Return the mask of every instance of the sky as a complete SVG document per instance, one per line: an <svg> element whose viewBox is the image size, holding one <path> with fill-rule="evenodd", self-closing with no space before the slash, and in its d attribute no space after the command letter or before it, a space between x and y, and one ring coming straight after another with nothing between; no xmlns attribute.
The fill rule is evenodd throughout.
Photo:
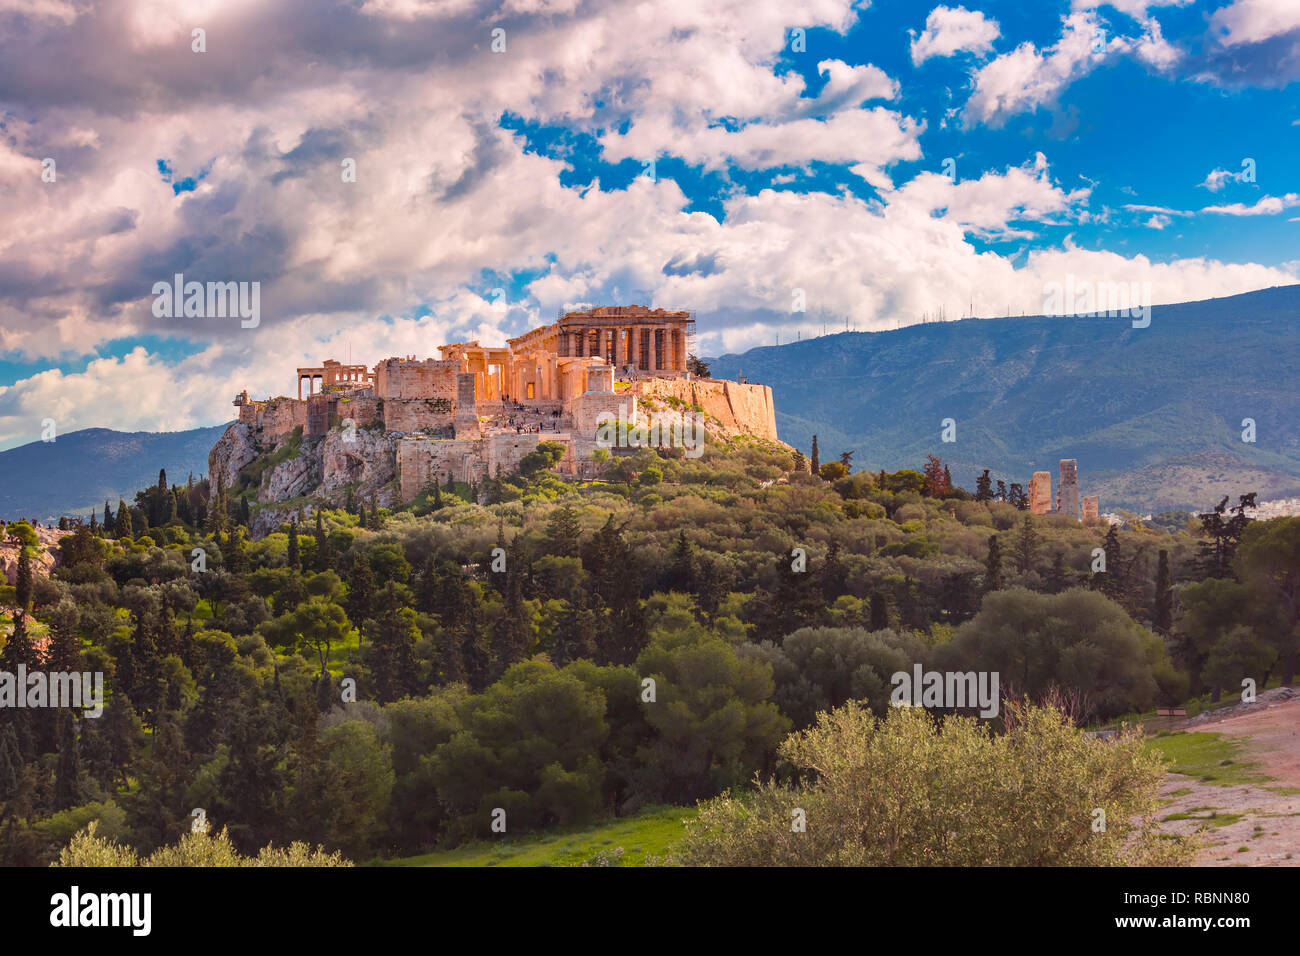
<svg viewBox="0 0 1300 956"><path fill-rule="evenodd" d="M1300 282L1300 0L1048 0L938 4L917 0L503 0L0 0L0 449L88 426L164 432L230 421L237 391L261 397L295 392L293 369L333 359L371 364L393 355L437 356L437 344L473 340L495 345L572 307L637 303L697 313L697 353L709 356L831 332L891 329L932 318L1040 314L1052 283L1148 283L1153 303L1187 301ZM154 285L183 281L257 283L259 321L165 314Z"/></svg>

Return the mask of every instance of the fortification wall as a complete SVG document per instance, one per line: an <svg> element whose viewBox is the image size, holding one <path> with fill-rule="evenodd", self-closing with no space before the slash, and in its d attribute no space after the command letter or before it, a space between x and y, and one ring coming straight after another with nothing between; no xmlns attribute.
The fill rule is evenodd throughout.
<svg viewBox="0 0 1300 956"><path fill-rule="evenodd" d="M632 383L632 392L644 398L676 398L691 406L697 407L720 423L725 438L742 433L773 441L778 441L773 398L770 387L759 384L744 384L720 380L694 380L649 378Z"/></svg>
<svg viewBox="0 0 1300 956"><path fill-rule="evenodd" d="M415 433L427 428L442 428L451 426L455 416L456 404L454 394L451 398L443 397L408 399L384 399L382 407L383 421L385 430L391 432Z"/></svg>
<svg viewBox="0 0 1300 956"><path fill-rule="evenodd" d="M455 400L457 393L457 376L461 371L460 361L427 359L418 361L390 358L378 364L375 371L374 388L375 395L386 400L401 399L443 399Z"/></svg>
<svg viewBox="0 0 1300 956"><path fill-rule="evenodd" d="M616 419L625 421L631 418L635 396L627 392L617 393L612 392L588 392L578 396L572 401L573 434L580 439L591 440L595 438L602 416L611 416Z"/></svg>
<svg viewBox="0 0 1300 956"><path fill-rule="evenodd" d="M518 435L500 435L475 439L445 439L403 438L396 442L396 466L401 500L411 501L433 481L445 484L449 476L456 481L481 482L496 474L505 474L517 469L521 459L536 449L540 441L556 441L556 437L534 433Z"/></svg>
<svg viewBox="0 0 1300 956"><path fill-rule="evenodd" d="M257 440L261 442L273 441L291 432L298 426L303 426L305 431L307 420L307 402L287 397L276 397L263 402L253 402L240 407L239 421L252 426Z"/></svg>
<svg viewBox="0 0 1300 956"><path fill-rule="evenodd" d="M379 399L372 397L361 398L340 398L336 411L339 418L346 419L351 418L358 428L369 426L382 418L382 404Z"/></svg>

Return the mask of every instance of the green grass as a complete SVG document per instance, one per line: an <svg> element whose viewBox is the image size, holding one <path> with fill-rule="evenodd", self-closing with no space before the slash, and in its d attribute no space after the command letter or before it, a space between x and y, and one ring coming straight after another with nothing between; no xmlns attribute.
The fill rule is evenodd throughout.
<svg viewBox="0 0 1300 956"><path fill-rule="evenodd" d="M373 861L378 866L437 866L460 867L496 866L520 867L539 866L579 866L601 851L613 851L622 846L624 852L620 865L643 866L647 856L663 857L679 842L684 833L683 820L696 814L694 808L678 807L660 807L645 810L630 817L612 819L584 828L567 828L515 838L506 836L497 841L479 841L452 849L407 858Z"/></svg>
<svg viewBox="0 0 1300 956"><path fill-rule="evenodd" d="M1199 778L1203 782L1226 786L1264 783L1271 779L1258 771L1259 764L1242 759L1243 744L1221 733L1201 732L1179 732L1171 734L1162 734L1145 740L1146 746L1173 761L1170 772Z"/></svg>
<svg viewBox="0 0 1300 956"><path fill-rule="evenodd" d="M1203 821L1209 828L1216 828L1230 825L1237 822L1243 818L1244 814L1238 813L1221 813L1211 810L1207 815L1198 815L1191 813L1174 813L1163 818L1164 821L1187 820ZM1199 808L1208 810L1210 808Z"/></svg>

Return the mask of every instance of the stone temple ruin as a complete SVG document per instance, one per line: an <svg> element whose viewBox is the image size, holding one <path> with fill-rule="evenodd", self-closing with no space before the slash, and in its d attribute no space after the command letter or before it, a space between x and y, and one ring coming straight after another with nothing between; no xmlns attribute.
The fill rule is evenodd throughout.
<svg viewBox="0 0 1300 956"><path fill-rule="evenodd" d="M1078 482L1077 463L1076 459L1062 459L1059 464L1060 472L1060 483L1054 507L1051 492L1051 477L1048 471L1036 471L1031 480L1028 493L1031 513L1039 515L1055 513L1069 515L1077 519L1097 519L1099 512L1099 496L1091 496L1080 498Z"/></svg>
<svg viewBox="0 0 1300 956"><path fill-rule="evenodd" d="M245 390L234 399L239 418L210 454L210 471L232 486L245 466L301 429L302 440L323 457L315 470L299 465L297 477L262 473L258 501L269 502L310 494L333 501L349 483L376 490L382 504L412 500L434 480L476 482L510 470L542 441L557 442L566 448L558 470L577 477L594 475L598 428L607 419L669 418L693 412L716 437L728 438L741 433L777 441L772 393L768 386L700 378L687 369L694 331L693 313L629 305L563 313L557 321L508 340L504 347L485 347L474 341L438 346L439 358L390 357L370 367L327 360L319 367L297 368L297 396L253 401ZM381 466L391 452L391 469Z"/></svg>

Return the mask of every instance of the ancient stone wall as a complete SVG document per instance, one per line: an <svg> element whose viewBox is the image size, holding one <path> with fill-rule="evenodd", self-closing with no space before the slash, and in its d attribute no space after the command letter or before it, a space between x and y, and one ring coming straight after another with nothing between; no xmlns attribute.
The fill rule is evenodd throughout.
<svg viewBox="0 0 1300 956"><path fill-rule="evenodd" d="M1082 516L1084 520L1093 519L1097 519L1099 515L1099 496L1093 496L1083 497L1082 504Z"/></svg>
<svg viewBox="0 0 1300 956"><path fill-rule="evenodd" d="M422 361L390 358L376 365L374 376L374 394L381 399L434 399L441 398L455 400L457 393L457 376L462 369L459 361L427 359Z"/></svg>
<svg viewBox="0 0 1300 956"><path fill-rule="evenodd" d="M412 434L428 428L437 429L450 427L454 419L456 405L454 398L384 399L382 405L385 431Z"/></svg>
<svg viewBox="0 0 1300 956"><path fill-rule="evenodd" d="M454 421L455 437L459 439L480 437L482 433L477 415L476 384L475 374L470 373L457 373L457 400Z"/></svg>
<svg viewBox="0 0 1300 956"><path fill-rule="evenodd" d="M457 482L480 482L498 474L505 474L517 469L522 458L536 449L540 441L558 441L567 445L568 437L532 433L517 435L498 435L476 439L430 439L415 437L398 439L396 447L396 467L401 498L405 501L413 499L433 481L445 484L449 476Z"/></svg>
<svg viewBox="0 0 1300 956"><path fill-rule="evenodd" d="M263 443L275 440L293 431L295 427L307 425L307 402L285 397L277 397L264 402L258 402L242 406L240 410L240 420L253 426L255 438ZM245 419L245 414L250 409L254 410L250 421Z"/></svg>
<svg viewBox="0 0 1300 956"><path fill-rule="evenodd" d="M610 417L627 422L632 416L636 396L631 393L599 392L586 392L574 399L572 405L573 433L579 439L594 440L602 419Z"/></svg>
<svg viewBox="0 0 1300 956"><path fill-rule="evenodd" d="M706 415L716 419L722 430L721 437L729 438L742 433L773 441L777 440L774 404L770 387L758 384L744 384L720 380L695 380L648 378L632 383L632 393L645 397L676 398L691 406L697 406Z"/></svg>
<svg viewBox="0 0 1300 956"><path fill-rule="evenodd" d="M381 420L383 403L376 397L359 397L357 398L340 398L336 411L337 415L342 419L352 419L358 428L366 427Z"/></svg>

